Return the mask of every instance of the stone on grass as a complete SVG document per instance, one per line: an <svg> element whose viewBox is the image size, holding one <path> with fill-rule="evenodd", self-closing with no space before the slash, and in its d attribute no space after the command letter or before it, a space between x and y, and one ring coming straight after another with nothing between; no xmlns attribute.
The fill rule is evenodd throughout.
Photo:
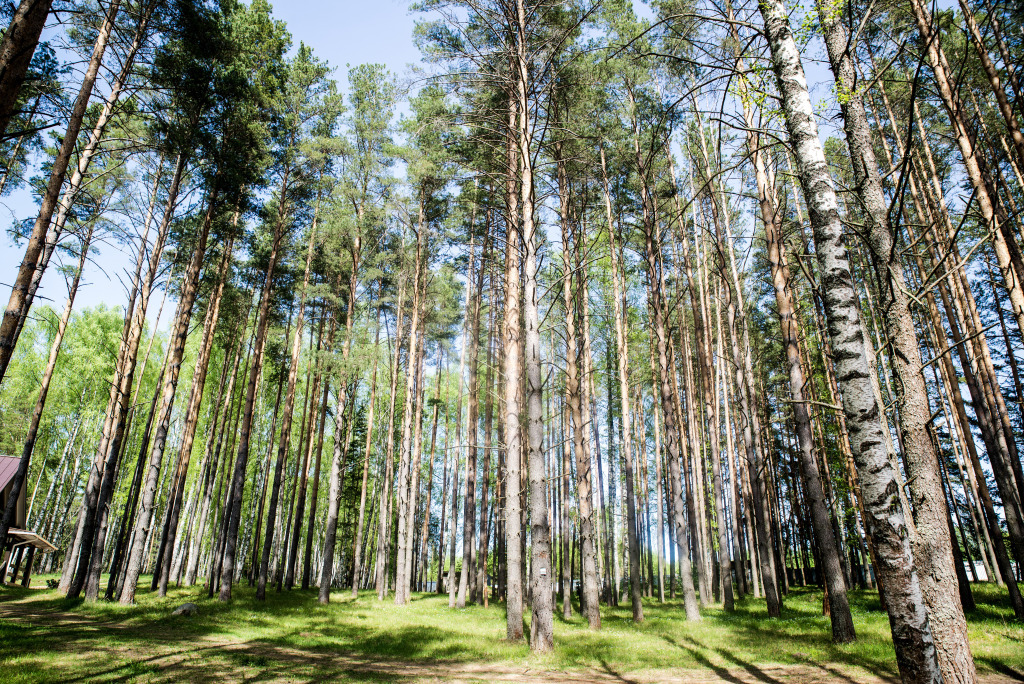
<svg viewBox="0 0 1024 684"><path fill-rule="evenodd" d="M197 606L193 603L189 602L180 606L173 611L172 615L192 616L197 614L198 610Z"/></svg>

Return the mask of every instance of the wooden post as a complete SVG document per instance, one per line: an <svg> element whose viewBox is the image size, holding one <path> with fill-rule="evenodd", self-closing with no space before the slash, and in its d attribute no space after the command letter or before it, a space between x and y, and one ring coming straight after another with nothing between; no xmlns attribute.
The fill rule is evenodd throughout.
<svg viewBox="0 0 1024 684"><path fill-rule="evenodd" d="M14 566L10 574L10 583L15 584L19 573L24 553L24 546L22 545L17 549L16 554L13 558Z"/></svg>
<svg viewBox="0 0 1024 684"><path fill-rule="evenodd" d="M28 555L22 581L22 586L26 588L30 586L31 571L36 547L29 547Z"/></svg>

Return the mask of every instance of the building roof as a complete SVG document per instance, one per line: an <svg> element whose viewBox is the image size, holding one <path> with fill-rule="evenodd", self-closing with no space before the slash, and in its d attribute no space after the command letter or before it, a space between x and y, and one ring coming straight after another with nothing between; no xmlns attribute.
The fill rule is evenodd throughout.
<svg viewBox="0 0 1024 684"><path fill-rule="evenodd" d="M41 550L45 553L55 551L56 547L50 542L33 532L19 529L11 528L8 534L18 540L18 543L34 547Z"/></svg>
<svg viewBox="0 0 1024 684"><path fill-rule="evenodd" d="M17 471L20 459L14 457L0 456L0 490L5 489L15 475Z"/></svg>

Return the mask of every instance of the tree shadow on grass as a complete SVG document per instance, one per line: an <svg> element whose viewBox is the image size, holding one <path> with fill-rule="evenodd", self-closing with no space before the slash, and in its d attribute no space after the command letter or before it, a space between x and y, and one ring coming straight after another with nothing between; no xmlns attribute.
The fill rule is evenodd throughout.
<svg viewBox="0 0 1024 684"><path fill-rule="evenodd" d="M816 621L785 620L778 622L745 622L734 626L731 639L739 648L751 648L768 643L797 645L823 654L815 659L799 651L781 651L787 659L806 665L825 668L822 664L841 663L856 667L879 678L890 680L896 675L895 656L890 642L882 643L874 633L868 630L861 630L857 647L852 648L837 646L831 641L831 633L825 619L825 625L819 625ZM883 646L878 651L885 654L884 659L876 659L863 655L872 646ZM839 671L835 669L834 676L840 676Z"/></svg>
<svg viewBox="0 0 1024 684"><path fill-rule="evenodd" d="M207 598L201 587L172 589L167 598L157 598L145 585L136 606L66 600L55 591L0 589L0 668L18 672L21 681L156 679L170 681L242 681L347 679L387 681L413 677L434 678L461 668L478 676L508 672L505 663L530 657L527 644L504 642L504 606L478 607L464 613L447 611L447 596L413 594L414 611L377 600L368 592L353 600L347 592L333 594L331 607L318 606L316 591L271 592L265 601L257 602L248 588L239 585L230 603ZM763 600L740 600L733 614L714 608L705 611L705 623L697 627L682 622L682 601L644 604L649 620L634 627L628 609L601 609L605 631L589 632L581 616L555 630L557 666L597 670L625 682L630 670L703 666L726 681L776 682L766 664L800 665L835 680L855 681L857 671L893 680L896 665L883 614L865 608L873 599L870 595L853 596L861 642L851 646L832 645L827 620L820 615L820 591L800 588L791 593L781 619L767 619ZM978 592L992 603L983 613L982 629L1017 642L1015 634L1004 634L1008 618L994 589ZM979 667L1024 681L1021 665L1003 646L999 656L979 660ZM170 616L172 609L187 600L198 604L199 614L191 618ZM679 650L659 653L662 639Z"/></svg>
<svg viewBox="0 0 1024 684"><path fill-rule="evenodd" d="M1024 682L1024 672L991 658L976 658L976 661L983 663L994 671L1016 681Z"/></svg>
<svg viewBox="0 0 1024 684"><path fill-rule="evenodd" d="M592 667L595 662L604 665L615 660L616 655L620 649L616 641L615 635L599 632L592 632L588 630L582 634L561 634L556 631L555 636L555 645L562 663L566 666L583 668Z"/></svg>
<svg viewBox="0 0 1024 684"><path fill-rule="evenodd" d="M338 644L333 648L324 648L319 645L311 645L312 650L334 653L341 651L348 653L354 652L367 656L406 660L473 660L482 655L468 650L457 643L453 633L426 626L413 626L384 630L361 630L355 625L336 624L320 628L318 641L322 644L325 639ZM260 641L269 645L308 649L310 646L295 644L292 637L286 636L279 638ZM315 633L317 629L315 624L310 626Z"/></svg>
<svg viewBox="0 0 1024 684"><path fill-rule="evenodd" d="M600 658L600 662L603 670L618 681L627 684L639 684L638 680L627 678L620 672L611 667L607 660L603 658Z"/></svg>
<svg viewBox="0 0 1024 684"><path fill-rule="evenodd" d="M285 678L305 680L339 679L370 682L402 680L414 675L400 671L405 658L422 659L428 654L434 658L455 657L460 653L456 645L436 646L447 638L443 633L420 626L363 635L361 640L352 639L355 649L383 656L379 664L370 656L345 656L332 649L301 649L267 640L207 643L201 637L222 631L217 623L166 615L168 607L148 610L120 621L56 611L47 615L50 606L68 607L67 600L46 600L19 614L9 610L0 621L0 650L8 667L18 667L20 678L29 681L129 681L140 678L153 678L169 681L265 681ZM206 612L226 613L227 609Z"/></svg>
<svg viewBox="0 0 1024 684"><path fill-rule="evenodd" d="M724 681L736 684L743 684L743 682L725 668L714 664L699 648L704 647L691 639L687 639L698 646L698 648L685 645L673 638L668 636L662 636L666 642L680 650L687 652L693 659L703 667L713 672Z"/></svg>
<svg viewBox="0 0 1024 684"><path fill-rule="evenodd" d="M858 680L853 678L839 670L827 662L817 661L807 657L799 657L794 654L795 657L802 661L806 665L818 668L828 673L834 681L843 681L849 684L857 684ZM878 671L872 671L870 668L859 665L864 669L881 678L898 682L898 678L894 680L885 673Z"/></svg>

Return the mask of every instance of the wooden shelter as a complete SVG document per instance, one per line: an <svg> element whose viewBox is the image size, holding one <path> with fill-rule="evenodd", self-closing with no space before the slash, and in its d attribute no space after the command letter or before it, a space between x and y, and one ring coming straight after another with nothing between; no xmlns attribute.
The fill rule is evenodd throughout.
<svg viewBox="0 0 1024 684"><path fill-rule="evenodd" d="M57 550L54 545L34 532L27 529L26 495L27 487L22 486L17 499L14 519L6 537L3 541L2 554L0 561L0 582L6 583L10 572L10 583L16 582L23 562L24 566L21 583L26 587L30 586L31 572L37 550L42 553L49 553ZM18 458L0 456L0 516L6 511L13 486L13 480L18 468L19 462Z"/></svg>

